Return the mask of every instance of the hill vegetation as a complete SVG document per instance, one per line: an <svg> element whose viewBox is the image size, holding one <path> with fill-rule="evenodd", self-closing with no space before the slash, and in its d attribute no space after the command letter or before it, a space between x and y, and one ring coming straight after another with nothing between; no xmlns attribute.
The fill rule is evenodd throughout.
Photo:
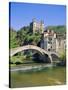
<svg viewBox="0 0 68 90"><path fill-rule="evenodd" d="M9 39L9 43L10 41L9 46L10 48L14 48L19 46L19 40L17 38L17 33L14 29L10 29L9 32L10 38Z"/></svg>
<svg viewBox="0 0 68 90"><path fill-rule="evenodd" d="M52 30L54 30L54 32L63 34L66 33L66 26L62 25L64 26L48 26L47 29Z"/></svg>
<svg viewBox="0 0 68 90"><path fill-rule="evenodd" d="M18 31L16 31L12 29L10 29L10 43L9 47L12 48L13 48L24 45L30 44L37 45L39 42L41 38L41 35L38 33L34 33L33 35L30 31L29 33L30 28L28 27L24 27L22 28Z"/></svg>
<svg viewBox="0 0 68 90"><path fill-rule="evenodd" d="M13 48L24 45L31 44L36 45L40 42L41 38L41 35L38 33L33 34L33 33L30 32L30 27L28 26L26 27L24 27L17 31L11 28L10 29L10 43L9 47L12 48ZM66 27L64 26L48 26L47 29L52 30L53 30L57 33L63 34L66 33Z"/></svg>

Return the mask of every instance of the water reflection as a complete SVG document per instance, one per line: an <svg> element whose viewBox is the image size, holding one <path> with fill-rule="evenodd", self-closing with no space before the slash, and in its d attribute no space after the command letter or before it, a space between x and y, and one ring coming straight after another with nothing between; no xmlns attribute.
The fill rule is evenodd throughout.
<svg viewBox="0 0 68 90"><path fill-rule="evenodd" d="M35 69L35 71L23 72L24 71L11 72L11 87L28 87L37 86L41 86L56 85L62 85L66 83L66 71L65 67L51 67L53 68L49 67L48 68L44 68L46 69L36 71Z"/></svg>

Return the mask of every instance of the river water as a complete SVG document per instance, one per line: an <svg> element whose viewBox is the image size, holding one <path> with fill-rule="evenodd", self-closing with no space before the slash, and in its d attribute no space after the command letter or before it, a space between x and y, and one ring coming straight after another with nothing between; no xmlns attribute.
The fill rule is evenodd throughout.
<svg viewBox="0 0 68 90"><path fill-rule="evenodd" d="M65 67L61 67L55 66L57 67L47 67L44 69L39 71L35 70L33 71L24 72L21 70L22 71L18 71L20 70L12 72L10 74L10 83L12 88L21 87L27 87L40 86L44 86L59 85L64 85L66 82L66 71Z"/></svg>

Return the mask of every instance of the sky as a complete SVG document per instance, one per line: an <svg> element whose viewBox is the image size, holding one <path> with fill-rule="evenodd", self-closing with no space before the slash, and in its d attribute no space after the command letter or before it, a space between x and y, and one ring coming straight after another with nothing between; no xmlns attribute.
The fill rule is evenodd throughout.
<svg viewBox="0 0 68 90"><path fill-rule="evenodd" d="M44 23L45 27L50 26L65 25L66 25L66 6L62 5L58 5L44 4L36 4L32 3L34 4L30 3L23 3L15 2L11 2L9 5L9 17L10 27L16 30L18 30L24 26L28 26L32 21L33 17L34 19L35 17L38 22L42 20L44 21Z"/></svg>

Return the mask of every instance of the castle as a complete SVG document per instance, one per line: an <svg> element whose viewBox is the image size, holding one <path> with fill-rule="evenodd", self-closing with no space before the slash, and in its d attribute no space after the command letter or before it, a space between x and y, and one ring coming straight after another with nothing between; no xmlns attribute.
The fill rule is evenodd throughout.
<svg viewBox="0 0 68 90"><path fill-rule="evenodd" d="M40 33L40 34L44 32L44 22L42 20L39 22L35 21L37 20L35 19L34 18L30 24L30 28L31 32L35 33L36 32Z"/></svg>
<svg viewBox="0 0 68 90"><path fill-rule="evenodd" d="M30 24L30 30L32 33L36 33L37 32L41 34L42 34L42 39L40 45L40 47L48 51L53 51L59 53L61 53L65 51L66 47L66 39L62 36L64 35L58 34L55 32L53 31L55 30L46 30L45 32L45 28L44 23L43 21L37 22L34 18L33 20Z"/></svg>

